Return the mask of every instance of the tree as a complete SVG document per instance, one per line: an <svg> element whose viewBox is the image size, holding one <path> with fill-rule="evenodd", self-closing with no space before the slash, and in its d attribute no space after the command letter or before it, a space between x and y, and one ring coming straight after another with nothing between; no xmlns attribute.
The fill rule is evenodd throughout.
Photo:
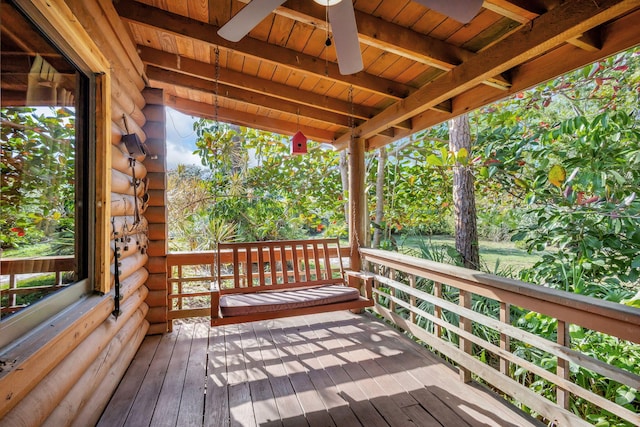
<svg viewBox="0 0 640 427"><path fill-rule="evenodd" d="M293 156L289 154L289 138L272 133L201 120L195 124L198 140L196 144L204 166L210 169L207 188L210 195L209 215L226 222L235 224L237 238L244 240L270 240L286 238L295 238L322 233L330 235L342 235L346 232L344 210L345 202L338 153L311 141L308 154Z"/></svg>
<svg viewBox="0 0 640 427"><path fill-rule="evenodd" d="M478 175L485 194L490 193L503 194L507 191L525 210L512 238L524 243L530 251L553 250L543 255L543 260L521 276L525 280L608 299L621 300L629 295L640 276L640 232L640 205L637 198L637 190L640 186L640 132L638 128L637 89L640 83L639 50L633 49L569 74L482 110L486 114L476 116L480 129L478 143L483 149Z"/></svg>
<svg viewBox="0 0 640 427"><path fill-rule="evenodd" d="M374 224L374 232L372 242L372 248L379 248L382 235L385 230L383 227L384 211L384 193L385 171L387 156L386 147L381 147L378 151L378 159L376 185L376 204Z"/></svg>
<svg viewBox="0 0 640 427"><path fill-rule="evenodd" d="M450 150L455 154L456 162L453 172L453 193L455 228L455 246L465 267L478 270L480 265L476 220L475 195L474 188L474 177L468 162L468 155L471 151L471 139L468 116L464 114L449 121L450 143Z"/></svg>

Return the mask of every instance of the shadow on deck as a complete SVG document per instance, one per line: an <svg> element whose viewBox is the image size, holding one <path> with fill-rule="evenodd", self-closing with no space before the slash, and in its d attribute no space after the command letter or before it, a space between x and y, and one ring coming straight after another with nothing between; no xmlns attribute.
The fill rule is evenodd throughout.
<svg viewBox="0 0 640 427"><path fill-rule="evenodd" d="M459 382L457 371L437 357L369 315L355 315L348 312L331 313L211 328L203 322L175 324L173 333L146 338L100 420L100 426L269 426L456 426L519 426L541 425L480 386Z"/></svg>

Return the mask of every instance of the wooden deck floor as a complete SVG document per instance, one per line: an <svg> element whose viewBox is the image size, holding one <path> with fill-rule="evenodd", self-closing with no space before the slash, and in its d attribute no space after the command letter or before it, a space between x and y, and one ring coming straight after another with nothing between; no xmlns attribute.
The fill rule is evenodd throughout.
<svg viewBox="0 0 640 427"><path fill-rule="evenodd" d="M480 387L461 383L455 370L399 333L368 316L339 312L213 328L206 323L187 323L176 325L169 335L147 337L105 411L98 425L107 427L124 426L347 426L400 426L517 426L540 425Z"/></svg>

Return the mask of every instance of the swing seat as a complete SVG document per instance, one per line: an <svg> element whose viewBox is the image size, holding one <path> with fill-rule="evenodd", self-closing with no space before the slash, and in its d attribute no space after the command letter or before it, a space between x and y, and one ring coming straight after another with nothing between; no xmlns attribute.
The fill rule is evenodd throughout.
<svg viewBox="0 0 640 427"><path fill-rule="evenodd" d="M342 266L338 239L319 239L219 244L214 265L217 280L211 286L211 326L229 324L347 309L360 310L373 305L370 277L349 270L345 271Z"/></svg>

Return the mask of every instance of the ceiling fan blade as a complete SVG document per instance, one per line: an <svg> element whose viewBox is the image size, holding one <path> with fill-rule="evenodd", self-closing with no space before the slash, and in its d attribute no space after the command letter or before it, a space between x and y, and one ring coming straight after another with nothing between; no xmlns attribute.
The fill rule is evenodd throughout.
<svg viewBox="0 0 640 427"><path fill-rule="evenodd" d="M462 23L467 23L473 19L482 6L483 0L413 0L424 6L440 13L448 16Z"/></svg>
<svg viewBox="0 0 640 427"><path fill-rule="evenodd" d="M246 35L275 9L284 3L287 0L253 0L243 8L224 25L218 30L217 34L221 37L232 42L236 42L242 39Z"/></svg>
<svg viewBox="0 0 640 427"><path fill-rule="evenodd" d="M344 0L337 4L328 7L329 20L337 55L339 68L341 74L345 75L357 73L363 69L363 65L357 27L353 5L351 0Z"/></svg>

